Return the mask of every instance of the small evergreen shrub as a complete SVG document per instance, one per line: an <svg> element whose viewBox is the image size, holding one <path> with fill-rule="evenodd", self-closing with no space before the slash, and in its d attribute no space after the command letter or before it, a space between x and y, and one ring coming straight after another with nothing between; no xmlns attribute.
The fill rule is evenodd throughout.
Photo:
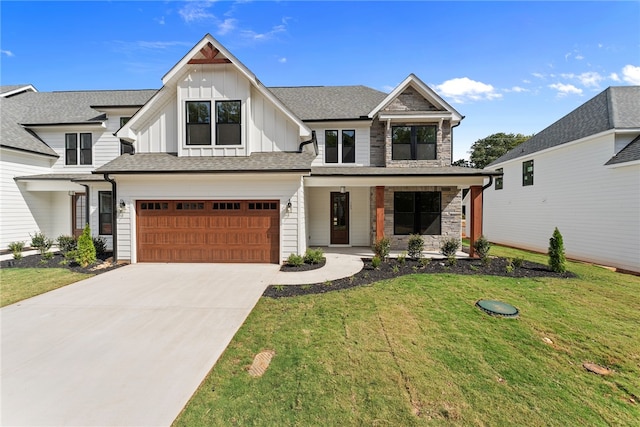
<svg viewBox="0 0 640 427"><path fill-rule="evenodd" d="M375 242L372 249L374 253L380 260L380 261L385 260L388 258L390 251L390 241L388 237L383 237Z"/></svg>
<svg viewBox="0 0 640 427"><path fill-rule="evenodd" d="M474 242L473 246L475 251L485 266L488 262L488 258L489 252L491 248L491 243L482 235Z"/></svg>
<svg viewBox="0 0 640 427"><path fill-rule="evenodd" d="M42 256L49 251L48 250L52 247L53 243L52 239L48 238L45 234L40 232L36 232L31 238L31 247L35 248L39 251Z"/></svg>
<svg viewBox="0 0 640 427"><path fill-rule="evenodd" d="M424 240L422 236L418 234L413 234L409 236L408 245L408 254L412 259L416 260L422 258L422 253L424 249Z"/></svg>
<svg viewBox="0 0 640 427"><path fill-rule="evenodd" d="M314 264L318 264L323 261L322 260L324 256L323 250L321 248L313 249L308 248L305 253L304 257L304 261L305 263Z"/></svg>
<svg viewBox="0 0 640 427"><path fill-rule="evenodd" d="M552 236L549 241L548 256L549 257L548 264L552 271L558 273L562 273L566 271L566 262L564 246L563 242L563 238L560 232L556 226Z"/></svg>
<svg viewBox="0 0 640 427"><path fill-rule="evenodd" d="M441 248L441 252L447 259L448 265L452 266L457 263L456 258L456 254L460 246L460 239L452 238L447 240L442 244Z"/></svg>
<svg viewBox="0 0 640 427"><path fill-rule="evenodd" d="M371 261L372 266L374 269L378 269L380 267L381 263L382 262L380 257L377 255L373 257Z"/></svg>
<svg viewBox="0 0 640 427"><path fill-rule="evenodd" d="M77 244L77 249L75 252L75 260L80 266L84 268L91 264L95 263L97 259L96 254L96 250L94 246L90 228L88 224L87 224L84 229L82 234L79 238Z"/></svg>
<svg viewBox="0 0 640 427"><path fill-rule="evenodd" d="M8 248L12 253L13 254L13 258L17 260L22 259L22 251L25 247L25 243L21 241L17 241L9 243Z"/></svg>
<svg viewBox="0 0 640 427"><path fill-rule="evenodd" d="M105 254L107 250L106 241L103 237L94 237L92 238L94 246L96 250L96 255L100 256Z"/></svg>
<svg viewBox="0 0 640 427"><path fill-rule="evenodd" d="M72 236L60 235L56 240L60 251L64 256L69 252L77 249L77 242L76 237Z"/></svg>
<svg viewBox="0 0 640 427"><path fill-rule="evenodd" d="M407 254L404 252L403 252L398 255L397 260L398 264L403 265L406 263L406 258Z"/></svg>
<svg viewBox="0 0 640 427"><path fill-rule="evenodd" d="M431 261L429 258L421 258L419 262L421 267L424 268L428 266Z"/></svg>
<svg viewBox="0 0 640 427"><path fill-rule="evenodd" d="M300 255L292 253L287 259L287 265L293 266L296 267L300 266L304 264L304 257Z"/></svg>
<svg viewBox="0 0 640 427"><path fill-rule="evenodd" d="M513 260L512 258L506 258L506 261L505 272L508 274L512 273L514 269L514 265Z"/></svg>
<svg viewBox="0 0 640 427"><path fill-rule="evenodd" d="M522 267L524 262L524 260L522 257L518 257L513 260L513 266L518 269Z"/></svg>

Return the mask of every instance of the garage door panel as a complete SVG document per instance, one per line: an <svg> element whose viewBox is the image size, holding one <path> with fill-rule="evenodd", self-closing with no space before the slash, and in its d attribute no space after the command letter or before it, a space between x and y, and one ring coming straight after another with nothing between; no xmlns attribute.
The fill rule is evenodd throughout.
<svg viewBox="0 0 640 427"><path fill-rule="evenodd" d="M151 262L279 262L279 203L275 201L260 202L242 201L215 202L207 201L165 201L161 202L149 201L139 201L137 210L138 262ZM155 209L159 205L161 210Z"/></svg>

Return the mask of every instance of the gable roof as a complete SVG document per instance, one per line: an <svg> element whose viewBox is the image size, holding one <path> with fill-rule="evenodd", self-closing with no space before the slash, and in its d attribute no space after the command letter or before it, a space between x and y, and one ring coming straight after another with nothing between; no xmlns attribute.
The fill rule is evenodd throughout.
<svg viewBox="0 0 640 427"><path fill-rule="evenodd" d="M270 87L269 90L294 112L297 116L306 121L350 120L368 119L368 113L385 98L387 94L365 86L359 85L355 86L316 86L294 87Z"/></svg>
<svg viewBox="0 0 640 427"><path fill-rule="evenodd" d="M33 92L37 92L37 89L33 85L29 84L23 84L21 85L4 85L0 86L0 97L9 97L17 95L23 93L31 91Z"/></svg>
<svg viewBox="0 0 640 427"><path fill-rule="evenodd" d="M491 163L487 167L532 154L547 149L609 130L640 129L640 86L623 86L608 88L534 136L511 150Z"/></svg>
<svg viewBox="0 0 640 427"><path fill-rule="evenodd" d="M604 165L610 165L619 164L636 161L640 160L640 134L626 146L606 163Z"/></svg>

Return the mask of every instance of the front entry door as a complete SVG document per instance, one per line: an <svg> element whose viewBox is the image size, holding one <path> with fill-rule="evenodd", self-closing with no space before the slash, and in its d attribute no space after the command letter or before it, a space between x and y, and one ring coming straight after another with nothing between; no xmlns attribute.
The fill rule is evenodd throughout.
<svg viewBox="0 0 640 427"><path fill-rule="evenodd" d="M331 192L331 221L330 244L349 244L349 194L347 193Z"/></svg>
<svg viewBox="0 0 640 427"><path fill-rule="evenodd" d="M72 196L72 232L74 237L78 238L82 233L85 226L87 222L86 213L86 195L83 193L77 193Z"/></svg>

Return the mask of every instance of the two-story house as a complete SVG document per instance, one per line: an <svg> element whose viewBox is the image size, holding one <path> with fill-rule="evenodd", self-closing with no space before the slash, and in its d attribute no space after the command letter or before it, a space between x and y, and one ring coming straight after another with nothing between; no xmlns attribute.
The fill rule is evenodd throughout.
<svg viewBox="0 0 640 427"><path fill-rule="evenodd" d="M444 240L461 237L461 189L472 188L472 239L481 235L482 183L495 172L451 166L453 130L464 117L413 74L388 94L363 86L266 88L250 70L208 34L164 76L159 91L126 91L14 94L1 102L14 102L10 123L2 122L2 151L22 158L13 160L13 168L3 168L2 244L27 238L26 233L39 230L51 235L69 234L88 221L95 235L106 236L118 259L136 262L280 262L292 253L303 253L308 246L368 246L385 235L396 249L405 249L409 234L423 234L426 248L436 251ZM13 205L17 206L12 217L4 217ZM11 203L5 203L5 192L11 195Z"/></svg>

